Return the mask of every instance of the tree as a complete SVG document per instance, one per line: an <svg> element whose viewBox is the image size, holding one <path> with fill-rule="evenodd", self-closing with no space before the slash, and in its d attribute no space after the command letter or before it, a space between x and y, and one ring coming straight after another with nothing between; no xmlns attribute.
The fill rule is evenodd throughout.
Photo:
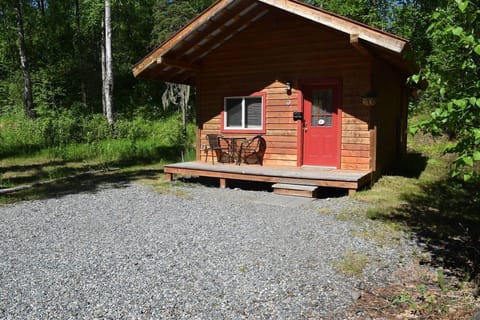
<svg viewBox="0 0 480 320"><path fill-rule="evenodd" d="M101 56L104 57L104 62L102 59L102 65L104 65L104 69L102 66L102 71L104 70L105 74L103 83L104 109L109 125L113 126L115 121L114 117L113 108L113 78L112 61L111 38L111 0L105 0L104 33L104 55Z"/></svg>
<svg viewBox="0 0 480 320"><path fill-rule="evenodd" d="M162 96L162 104L164 109L168 109L172 105L178 106L182 114L182 122L184 130L186 130L187 122L187 111L189 105L190 93L190 86L182 84L166 83L166 88Z"/></svg>
<svg viewBox="0 0 480 320"><path fill-rule="evenodd" d="M403 0L399 1L390 2L391 8L388 9L389 15L389 26L387 30L404 37L410 40L410 44L414 51L414 59L417 64L421 66L425 65L426 59L431 52L432 48L431 39L427 36L425 32L431 23L431 15L439 8L445 7L448 0Z"/></svg>
<svg viewBox="0 0 480 320"><path fill-rule="evenodd" d="M425 110L431 105L435 106L429 117L419 125L419 128L434 135L448 134L454 140L454 145L444 151L458 155L455 161L453 171L454 176L462 174L465 180L469 180L473 177L479 178L479 173L475 169L480 163L480 25L480 8L473 2L463 0L449 1L448 6L437 10L432 16L432 22L426 33L431 41L432 51L427 60L427 64L420 74L413 77L413 81L417 82L423 77L428 81L429 85L420 102Z"/></svg>
<svg viewBox="0 0 480 320"><path fill-rule="evenodd" d="M344 16L382 29L386 29L388 24L388 14L391 3L391 1L385 0L305 0L304 2L314 6L320 7L327 10Z"/></svg>
<svg viewBox="0 0 480 320"><path fill-rule="evenodd" d="M31 118L35 118L35 113L33 103L33 97L31 80L29 68L28 58L26 50L25 39L25 33L23 23L22 8L22 4L20 0L16 0L14 3L14 9L16 18L18 37L18 47L20 59L20 65L22 70L24 83L23 88L23 98L24 110L27 117Z"/></svg>
<svg viewBox="0 0 480 320"><path fill-rule="evenodd" d="M202 11L212 4L213 0L170 1L161 0L156 7L157 9L154 13L155 23L152 32L152 44L157 45L167 39ZM181 84L167 83L166 88L162 96L162 105L166 109L173 105L178 106L182 114L183 123L184 129L186 129L187 119L187 114L189 107L190 95L191 91L189 86Z"/></svg>

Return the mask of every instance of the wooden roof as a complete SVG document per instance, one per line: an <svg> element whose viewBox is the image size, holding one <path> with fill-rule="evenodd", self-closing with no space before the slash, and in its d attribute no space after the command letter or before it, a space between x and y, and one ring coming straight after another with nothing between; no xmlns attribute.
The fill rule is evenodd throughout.
<svg viewBox="0 0 480 320"><path fill-rule="evenodd" d="M199 68L203 58L252 24L273 10L282 10L349 35L353 44L366 44L377 54L388 60L403 69L408 69L402 57L403 51L408 48L408 40L352 20L295 0L219 0L201 14L182 29L137 63L133 69L133 76L146 79L157 79L170 82L190 84L195 84L196 72Z"/></svg>

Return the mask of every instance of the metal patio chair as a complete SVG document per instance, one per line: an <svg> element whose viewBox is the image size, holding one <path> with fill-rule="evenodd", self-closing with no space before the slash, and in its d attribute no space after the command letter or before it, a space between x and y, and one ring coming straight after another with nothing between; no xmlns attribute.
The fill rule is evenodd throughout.
<svg viewBox="0 0 480 320"><path fill-rule="evenodd" d="M226 163L231 163L235 161L232 155L230 155L230 146L228 145L228 141L224 140L222 135L216 134L207 134L206 137L208 144L206 150L206 155L205 162L207 162L208 158L209 151L211 151L212 163L214 165L214 155L216 156L217 162Z"/></svg>
<svg viewBox="0 0 480 320"><path fill-rule="evenodd" d="M251 164L258 164L263 165L263 160L267 145L265 139L260 135L258 135L247 141L242 144L240 150L240 155L242 163Z"/></svg>

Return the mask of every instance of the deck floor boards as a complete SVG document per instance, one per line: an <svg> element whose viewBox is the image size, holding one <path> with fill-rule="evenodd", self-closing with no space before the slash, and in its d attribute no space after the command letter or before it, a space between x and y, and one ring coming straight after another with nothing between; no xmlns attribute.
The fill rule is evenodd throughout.
<svg viewBox="0 0 480 320"><path fill-rule="evenodd" d="M168 179L172 180L174 174L195 176L214 177L220 179L221 184L225 185L228 179L233 179L251 181L257 181L273 183L287 183L331 187L345 188L353 191L358 189L367 184L371 181L371 171L347 170L342 170L329 167L317 167L313 166L301 167L245 165L226 164L218 163L212 164L199 161L193 161L164 165L164 172L168 175Z"/></svg>

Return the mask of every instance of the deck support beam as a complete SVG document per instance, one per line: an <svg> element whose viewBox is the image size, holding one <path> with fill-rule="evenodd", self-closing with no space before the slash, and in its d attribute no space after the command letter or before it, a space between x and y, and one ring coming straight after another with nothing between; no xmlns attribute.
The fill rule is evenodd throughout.
<svg viewBox="0 0 480 320"><path fill-rule="evenodd" d="M171 173L165 173L165 178L167 182L172 182L173 180L173 174Z"/></svg>
<svg viewBox="0 0 480 320"><path fill-rule="evenodd" d="M225 189L227 185L227 179L223 178L221 178L219 179L220 183L220 188Z"/></svg>

